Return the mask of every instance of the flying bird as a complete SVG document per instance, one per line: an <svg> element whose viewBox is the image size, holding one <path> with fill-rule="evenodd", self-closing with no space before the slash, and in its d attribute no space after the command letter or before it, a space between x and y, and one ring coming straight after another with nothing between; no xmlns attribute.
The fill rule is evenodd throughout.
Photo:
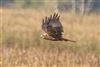
<svg viewBox="0 0 100 67"><path fill-rule="evenodd" d="M74 42L74 41L67 39L63 38L63 31L64 33L63 27L60 21L60 15L59 17L58 13L54 13L54 14L49 16L48 18L46 15L46 17L42 19L42 26L41 24L42 28L43 32L44 30L44 34L41 35L42 38L47 40L58 41L70 41Z"/></svg>

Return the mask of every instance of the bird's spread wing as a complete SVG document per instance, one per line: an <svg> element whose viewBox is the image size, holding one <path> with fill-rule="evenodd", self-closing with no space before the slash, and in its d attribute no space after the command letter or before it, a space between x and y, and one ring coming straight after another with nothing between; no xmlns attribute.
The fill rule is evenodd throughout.
<svg viewBox="0 0 100 67"><path fill-rule="evenodd" d="M49 35L50 36L57 38L57 37L61 37L62 36L63 28L61 23L59 19L60 17L58 14L54 13L55 14L48 16L50 17L45 17L42 21L42 27L43 31Z"/></svg>

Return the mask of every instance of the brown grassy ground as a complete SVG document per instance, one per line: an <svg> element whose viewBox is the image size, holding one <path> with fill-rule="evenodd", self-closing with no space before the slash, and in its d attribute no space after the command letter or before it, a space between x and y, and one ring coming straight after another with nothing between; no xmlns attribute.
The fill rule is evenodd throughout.
<svg viewBox="0 0 100 67"><path fill-rule="evenodd" d="M0 39L0 65L3 67L25 67L99 67L100 65L100 18L99 20L100 15L93 14L89 15L83 15L85 16L75 14L67 13L60 13L61 17L61 21L64 27L64 37L76 41L76 43L68 42L59 42L44 40L40 38L40 34L42 33L41 28L41 19L47 15L49 15L53 13L51 12L47 11L34 10L28 9L24 10L20 9L0 9L0 26L1 32Z"/></svg>

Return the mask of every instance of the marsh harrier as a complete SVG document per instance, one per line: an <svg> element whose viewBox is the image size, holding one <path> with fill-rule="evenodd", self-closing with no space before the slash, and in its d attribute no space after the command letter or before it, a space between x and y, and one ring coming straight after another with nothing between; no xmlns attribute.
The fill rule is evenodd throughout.
<svg viewBox="0 0 100 67"><path fill-rule="evenodd" d="M60 16L56 13L52 14L54 15L50 15L48 18L47 16L43 19L42 20L42 28L44 32L45 33L40 36L44 39L55 41L73 41L68 39L63 38L63 35L62 37L64 30L63 32L63 27L60 21Z"/></svg>

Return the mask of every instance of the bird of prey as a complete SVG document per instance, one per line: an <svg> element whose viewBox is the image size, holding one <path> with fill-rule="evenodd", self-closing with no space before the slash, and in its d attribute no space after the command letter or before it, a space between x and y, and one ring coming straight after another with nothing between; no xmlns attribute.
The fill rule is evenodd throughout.
<svg viewBox="0 0 100 67"><path fill-rule="evenodd" d="M44 32L45 33L40 36L44 39L55 41L73 41L68 39L63 38L63 36L62 36L64 31L63 28L63 27L60 21L60 15L59 17L58 13L54 13L54 14L49 16L48 18L46 15L46 17L42 19L42 28Z"/></svg>

